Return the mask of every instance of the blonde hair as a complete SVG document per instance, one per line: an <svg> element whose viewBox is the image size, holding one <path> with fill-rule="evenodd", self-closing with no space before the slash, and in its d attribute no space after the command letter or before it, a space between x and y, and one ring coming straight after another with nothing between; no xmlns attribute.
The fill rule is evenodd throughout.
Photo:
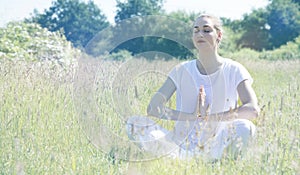
<svg viewBox="0 0 300 175"><path fill-rule="evenodd" d="M219 17L213 15L207 14L200 14L196 19L200 18L204 18L205 17L211 19L214 25L214 28L218 31L222 33L223 33L222 21L221 21Z"/></svg>
<svg viewBox="0 0 300 175"><path fill-rule="evenodd" d="M222 26L222 22L220 18L216 16L208 14L201 14L195 19L202 18L206 18L204 17L211 19L212 21L214 26L213 27L219 32L223 35L224 31ZM222 38L222 36L220 40L218 40L218 45L220 45Z"/></svg>

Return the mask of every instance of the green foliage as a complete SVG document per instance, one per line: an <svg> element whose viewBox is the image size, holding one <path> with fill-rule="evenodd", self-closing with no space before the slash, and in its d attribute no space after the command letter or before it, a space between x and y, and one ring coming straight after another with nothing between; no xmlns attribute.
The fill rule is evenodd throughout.
<svg viewBox="0 0 300 175"><path fill-rule="evenodd" d="M32 17L31 21L39 23L43 27L47 28L51 31L57 31L62 30L67 39L73 43L77 47L83 47L100 31L104 28L108 27L109 23L106 21L106 17L102 14L101 10L95 5L93 1L88 1L88 3L82 2L78 0L56 0L48 10L41 14L36 14Z"/></svg>
<svg viewBox="0 0 300 175"><path fill-rule="evenodd" d="M284 57L285 58L290 57L297 58L296 54L290 54L287 49L285 54L276 49L292 40L299 35L300 22L299 7L294 1L273 0L267 7L255 10L248 14L245 14L242 20L233 20L222 18L224 24L225 34L220 48L220 52L223 56L231 52L235 52L243 48L248 48L252 50L261 51L275 49L276 51L275 55L280 54L280 58ZM151 37L141 37L137 38L134 38L122 44L115 49L120 50L126 49L135 54L148 51L154 51L163 52L168 54L172 53L174 57L183 58L193 57L193 54L189 51L181 47L179 43L174 43L168 39ZM129 16L123 18L124 19L134 16L138 16L144 13L142 11L138 14L137 12L141 6L138 1L129 1L122 3L118 2L120 11L127 9L132 9L134 6L136 11L132 10L125 13ZM169 17L185 22L187 25L191 25L197 15L196 13L189 14L183 11L178 11L168 14ZM164 30L166 33L171 32L170 28L164 28L165 21L161 20L154 23L162 28L158 30ZM182 35L183 40L189 40L191 36L187 32L186 35ZM178 26L173 30L179 33L183 30ZM260 58L268 58L265 56L261 55ZM121 17L116 16L116 19L121 19ZM155 26L152 30L156 30ZM133 29L135 32L137 29ZM288 7L293 7L292 9Z"/></svg>
<svg viewBox="0 0 300 175"><path fill-rule="evenodd" d="M299 36L293 41L288 42L286 45L283 45L279 48L271 50L264 50L260 52L257 51L252 49L247 48L243 48L236 51L228 52L227 50L221 49L221 53L223 56L238 60L256 60L260 59L272 61L285 60L293 60L300 59L300 36Z"/></svg>
<svg viewBox="0 0 300 175"><path fill-rule="evenodd" d="M135 17L124 20L109 28L99 33L91 43L86 47L88 53L94 56L105 54L103 53L99 53L103 50L107 50L107 52L117 52L120 50L127 50L134 55L146 52L156 52L168 54L172 57L176 57L181 59L185 59L193 56L192 50L193 46L192 39L191 40L192 32L192 23L190 17L187 21L175 18L173 16L161 15L151 15L153 16Z"/></svg>
<svg viewBox="0 0 300 175"><path fill-rule="evenodd" d="M115 19L116 23L121 21L122 20L137 16L155 15L161 13L162 10L163 0L129 0L123 1L117 0L117 13L115 17Z"/></svg>
<svg viewBox="0 0 300 175"><path fill-rule="evenodd" d="M4 59L6 58L20 60L54 60L60 63L66 63L71 62L73 58L72 53L76 51L71 47L71 43L67 41L61 33L57 32L51 32L46 29L39 26L38 24L21 22L11 22L4 28L0 28L0 58Z"/></svg>
<svg viewBox="0 0 300 175"><path fill-rule="evenodd" d="M121 50L127 50L131 52L135 55L140 54L145 52L149 52L153 51L159 53L163 53L168 55L170 56L163 58L167 60L168 58L171 59L175 57L179 59L188 59L189 57L193 57L193 52L179 43L175 41L161 37L155 37L147 36L145 37L140 37L129 40L123 43L116 48L113 52ZM150 59L154 59L155 55L150 57Z"/></svg>
<svg viewBox="0 0 300 175"><path fill-rule="evenodd" d="M224 51L223 56L226 57L236 60L257 60L259 58L260 52L258 52L252 49L247 48L243 48L243 49L238 50L234 52L225 52Z"/></svg>
<svg viewBox="0 0 300 175"><path fill-rule="evenodd" d="M238 47L237 42L241 35L241 33L235 32L230 28L226 26L223 26L223 33L222 40L219 47L219 53L222 55L228 53L232 53L237 51L239 46Z"/></svg>
<svg viewBox="0 0 300 175"><path fill-rule="evenodd" d="M129 51L125 50L119 50L118 52L114 52L110 54L109 53L109 58L107 58L115 61L124 61L128 60L132 58L132 55Z"/></svg>
<svg viewBox="0 0 300 175"><path fill-rule="evenodd" d="M239 23L241 23L242 29L238 32L242 32L241 36L237 41L237 45L242 48L244 48L244 47L253 49L257 50L261 50L264 48L269 48L269 30L267 24L268 22L266 18L267 13L265 9L259 9L257 10L252 11L252 13L248 15L244 15L244 16L243 20Z"/></svg>
<svg viewBox="0 0 300 175"><path fill-rule="evenodd" d="M134 55L145 52L153 51L165 53L175 57L181 58L181 59L189 57L193 55L189 50L177 42L164 37L164 33L167 34L174 34L175 32L179 35L186 33L185 28L186 26L181 27L180 25L176 26L169 26L168 20L164 16L161 20L158 16L151 26L152 33L161 33L162 36L139 36L126 41L118 46L113 52L120 50L127 50L133 53ZM129 0L124 2L117 1L117 14L114 20L118 23L122 20L138 16L155 15L159 14L163 15L162 6L163 0L147 0L139 1L133 0ZM195 17L195 14L190 15L182 11L183 12L177 11L179 12L174 12L168 15L169 18L173 20L177 20L188 25L191 23L191 19ZM130 33L141 33L138 31L143 31L146 26L141 23L143 22L136 22L135 26L131 24ZM186 35L182 37L182 41L190 40L191 35ZM133 21L126 21L129 23L133 23L136 21L132 20ZM124 31L119 31L123 34L126 33L124 28Z"/></svg>
<svg viewBox="0 0 300 175"><path fill-rule="evenodd" d="M300 4L300 0L292 0L292 2L297 3L299 6Z"/></svg>
<svg viewBox="0 0 300 175"><path fill-rule="evenodd" d="M225 32L224 38L221 45L221 55L226 54L226 52L234 52L243 48L248 48L259 51L272 50L276 49L299 36L300 26L300 6L298 0L270 0L270 4L265 8L254 10L250 14L245 14L242 20L233 20L222 18L224 24ZM65 35L67 39L73 43L76 47L85 47L92 38L100 31L109 26L109 24L99 8L91 1L85 3L78 0L56 0L51 7L42 14L35 14L31 21L37 22L51 31L59 31ZM165 14L163 7L164 0L127 0L125 1L117 0L117 13L115 17L116 24L117 23L130 18L151 15L164 15L182 22L190 26L199 13L188 13L184 11L177 11L169 14ZM144 52L154 51L161 52L183 59L194 56L190 49L184 48L181 44L159 36L137 36L139 37L129 39L118 45L113 51L114 52L121 50L127 50L134 55ZM190 33L186 30L186 26L166 26L168 20L160 19L152 24L147 26L156 33L160 31L173 34L176 33L181 36L182 40L187 43L191 37ZM149 30L144 26L138 26L143 23L137 23L137 26L125 29L119 30L120 34L110 32L107 33L110 38L129 32L134 33L140 30ZM112 43L102 42L95 47L90 49L88 53L94 55L99 47L103 48L112 45ZM294 54L288 56L282 53L277 53L289 57L298 57ZM268 56L262 56L263 59Z"/></svg>
<svg viewBox="0 0 300 175"><path fill-rule="evenodd" d="M271 0L269 5L265 8L254 10L250 14L245 14L242 20L234 20L232 21L227 19L223 20L225 26L229 27L231 30L240 35L237 41L237 49L242 48L247 48L254 49L259 51L266 50L276 49L299 36L300 26L300 7L298 1L288 0Z"/></svg>
<svg viewBox="0 0 300 175"><path fill-rule="evenodd" d="M292 40L300 35L300 5L292 2L291 0L273 0L271 4L267 7L269 14L267 17L267 21L269 26L270 26L270 36L271 36L269 41L275 49L285 44L289 41L293 41Z"/></svg>
<svg viewBox="0 0 300 175"><path fill-rule="evenodd" d="M299 36L293 41L289 41L286 45L282 45L280 48L270 51L264 51L260 53L259 58L263 59L272 60L287 60L300 59L300 36Z"/></svg>

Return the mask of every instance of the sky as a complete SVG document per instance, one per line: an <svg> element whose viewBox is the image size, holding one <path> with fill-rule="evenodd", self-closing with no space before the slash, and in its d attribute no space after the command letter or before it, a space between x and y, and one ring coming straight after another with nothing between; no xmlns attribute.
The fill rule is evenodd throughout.
<svg viewBox="0 0 300 175"><path fill-rule="evenodd" d="M167 13L178 10L183 10L187 12L204 12L208 13L213 14L220 17L225 17L233 19L241 19L244 13L249 13L256 8L264 7L268 4L268 0L165 0L164 7L163 7ZM38 9L38 12L42 12L47 9L51 6L53 0L0 0L0 27L3 27L6 23L10 21L21 20L29 16L33 13L34 9ZM94 0L95 4L99 7L106 16L109 22L113 23L116 10L116 0Z"/></svg>

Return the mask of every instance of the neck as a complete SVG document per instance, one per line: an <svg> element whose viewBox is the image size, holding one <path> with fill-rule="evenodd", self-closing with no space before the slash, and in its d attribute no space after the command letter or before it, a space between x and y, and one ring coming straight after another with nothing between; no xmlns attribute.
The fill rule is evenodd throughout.
<svg viewBox="0 0 300 175"><path fill-rule="evenodd" d="M197 66L201 74L209 74L213 73L218 70L220 66L221 66L223 61L221 56L216 52L199 52L202 53L198 55L198 57Z"/></svg>

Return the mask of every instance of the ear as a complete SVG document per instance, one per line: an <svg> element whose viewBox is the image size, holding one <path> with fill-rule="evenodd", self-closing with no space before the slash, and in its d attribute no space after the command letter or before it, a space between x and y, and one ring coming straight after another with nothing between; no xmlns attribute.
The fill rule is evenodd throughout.
<svg viewBox="0 0 300 175"><path fill-rule="evenodd" d="M218 40L222 40L222 37L223 35L221 31L218 31Z"/></svg>

